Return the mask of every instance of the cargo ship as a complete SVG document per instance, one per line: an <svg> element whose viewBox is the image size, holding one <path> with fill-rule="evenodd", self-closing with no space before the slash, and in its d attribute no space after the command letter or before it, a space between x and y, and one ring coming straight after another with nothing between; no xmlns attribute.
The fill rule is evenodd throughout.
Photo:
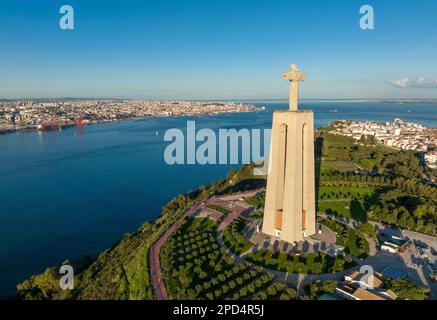
<svg viewBox="0 0 437 320"><path fill-rule="evenodd" d="M54 131L56 130L59 131L63 129L61 127L55 119L51 119L50 121L41 119L43 120L40 120L37 126L37 130L42 131Z"/></svg>

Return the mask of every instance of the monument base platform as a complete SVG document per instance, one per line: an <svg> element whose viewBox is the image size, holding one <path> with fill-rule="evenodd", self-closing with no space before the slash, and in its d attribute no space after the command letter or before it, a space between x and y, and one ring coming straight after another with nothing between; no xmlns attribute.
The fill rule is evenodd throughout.
<svg viewBox="0 0 437 320"><path fill-rule="evenodd" d="M243 231L243 233L249 241L255 244L253 251L261 249L267 249L276 252L297 254L302 253L326 252L332 245L336 243L336 235L332 230L321 224L317 223L316 228L321 230L321 233L318 232L312 236L306 237L301 241L293 243L286 242L277 237L266 234L261 231L257 233L257 230L261 230L262 220L251 221Z"/></svg>

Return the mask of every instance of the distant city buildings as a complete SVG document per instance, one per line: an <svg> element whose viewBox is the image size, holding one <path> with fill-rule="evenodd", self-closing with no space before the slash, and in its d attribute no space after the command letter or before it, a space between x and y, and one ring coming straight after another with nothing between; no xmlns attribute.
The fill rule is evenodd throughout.
<svg viewBox="0 0 437 320"><path fill-rule="evenodd" d="M404 122L400 119L396 119L392 122L381 123L370 121L362 122L345 120L337 121L334 125L334 129L332 133L351 137L358 141L366 136L374 137L376 141L392 148L403 150L411 150L423 153L424 160L429 167L433 168L437 168L437 128L428 128L420 124Z"/></svg>
<svg viewBox="0 0 437 320"><path fill-rule="evenodd" d="M114 100L76 100L65 100L45 102L29 101L0 102L0 133L10 132L20 130L25 130L68 127L82 124L108 122L130 119L139 119L148 117L177 116L183 116L207 114L218 114L236 112L243 112L252 111L256 109L253 105L244 105L235 103L172 101Z"/></svg>

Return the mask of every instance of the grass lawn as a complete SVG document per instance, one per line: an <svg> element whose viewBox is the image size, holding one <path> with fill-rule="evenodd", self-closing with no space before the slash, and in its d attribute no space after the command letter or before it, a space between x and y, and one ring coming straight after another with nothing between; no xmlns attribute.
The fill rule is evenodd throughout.
<svg viewBox="0 0 437 320"><path fill-rule="evenodd" d="M351 259L350 257L340 257L340 256L333 258L324 253L312 253L297 255L286 253L273 252L266 249L261 249L251 254L247 257L247 260L257 265L265 267L270 269L284 272L304 274L322 274L342 271L350 268L356 265Z"/></svg>
<svg viewBox="0 0 437 320"><path fill-rule="evenodd" d="M333 210L335 212L336 212L340 215L349 218L351 218L350 205L350 201L348 200L340 200L336 201L320 201L317 203L318 209L317 211L322 213L331 214Z"/></svg>
<svg viewBox="0 0 437 320"><path fill-rule="evenodd" d="M317 211L330 215L339 215L359 221L367 222L367 213L364 207L364 202L366 198L371 198L373 195L373 190L370 188L344 187L320 187L318 192Z"/></svg>
<svg viewBox="0 0 437 320"><path fill-rule="evenodd" d="M346 252L356 257L361 258L365 258L369 253L369 244L367 240L355 230L349 227L334 220L330 219L327 219L320 222L329 228L336 233L337 239L337 244L344 247Z"/></svg>
<svg viewBox="0 0 437 320"><path fill-rule="evenodd" d="M367 213L364 209L362 203L357 200L339 200L337 201L321 201L317 202L317 211L330 215L338 215L358 221L365 222L367 221Z"/></svg>
<svg viewBox="0 0 437 320"><path fill-rule="evenodd" d="M211 204L213 205L208 205L207 207L211 209L219 212L225 215L227 215L231 213L231 211L227 209L217 205Z"/></svg>
<svg viewBox="0 0 437 320"><path fill-rule="evenodd" d="M367 241L363 238L359 238L361 237L353 230L349 230L349 234L347 242L347 252L354 256L364 258L368 255L369 251L369 245ZM360 242L358 241L363 241L363 248L360 248L358 243Z"/></svg>
<svg viewBox="0 0 437 320"><path fill-rule="evenodd" d="M265 194L261 194L263 195L258 195L254 197L252 197L244 198L244 201L248 204L255 207L264 207L265 201Z"/></svg>
<svg viewBox="0 0 437 320"><path fill-rule="evenodd" d="M227 247L234 253L238 255L245 252L250 249L254 245L241 233L246 224L246 220L240 217L236 218L225 230L223 236L224 241Z"/></svg>
<svg viewBox="0 0 437 320"><path fill-rule="evenodd" d="M336 171L345 172L352 171L357 169L356 165L350 161L334 160L336 161L324 160L321 163L321 171Z"/></svg>
<svg viewBox="0 0 437 320"><path fill-rule="evenodd" d="M215 233L217 228L216 229L217 225L213 220L203 218L191 219L192 218L188 219L186 223L182 224L182 225L178 231L178 234L183 234L181 235L189 234L189 232L196 230L202 230L203 232L214 233Z"/></svg>
<svg viewBox="0 0 437 320"><path fill-rule="evenodd" d="M346 199L350 199L354 198L359 199L363 199L367 196L369 197L373 195L373 190L370 188L346 187L325 187L323 186L318 188L318 194L319 200L327 200Z"/></svg>

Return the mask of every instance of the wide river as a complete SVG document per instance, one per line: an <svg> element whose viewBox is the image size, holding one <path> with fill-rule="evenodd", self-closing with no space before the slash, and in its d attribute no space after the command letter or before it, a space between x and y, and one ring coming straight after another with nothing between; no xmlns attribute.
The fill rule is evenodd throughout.
<svg viewBox="0 0 437 320"><path fill-rule="evenodd" d="M136 230L145 220L152 220L158 216L163 205L176 195L209 183L224 176L233 165L168 165L164 160L164 151L169 143L164 141L164 134L167 129L174 128L186 129L187 120L196 120L196 128L236 128L263 129L271 127L272 110L287 108L287 102L254 102L258 106L266 106L266 111L210 116L156 118L65 129L59 132L21 132L0 136L0 296L13 294L17 283L34 274L42 272L45 267L58 264L69 258L74 259L87 254L94 255L114 244L124 233ZM432 127L437 126L437 105L421 104L391 104L356 102L302 102L302 107L314 110L316 128L338 119L369 120L385 122L398 118ZM333 107L337 107L338 113L328 112Z"/></svg>

